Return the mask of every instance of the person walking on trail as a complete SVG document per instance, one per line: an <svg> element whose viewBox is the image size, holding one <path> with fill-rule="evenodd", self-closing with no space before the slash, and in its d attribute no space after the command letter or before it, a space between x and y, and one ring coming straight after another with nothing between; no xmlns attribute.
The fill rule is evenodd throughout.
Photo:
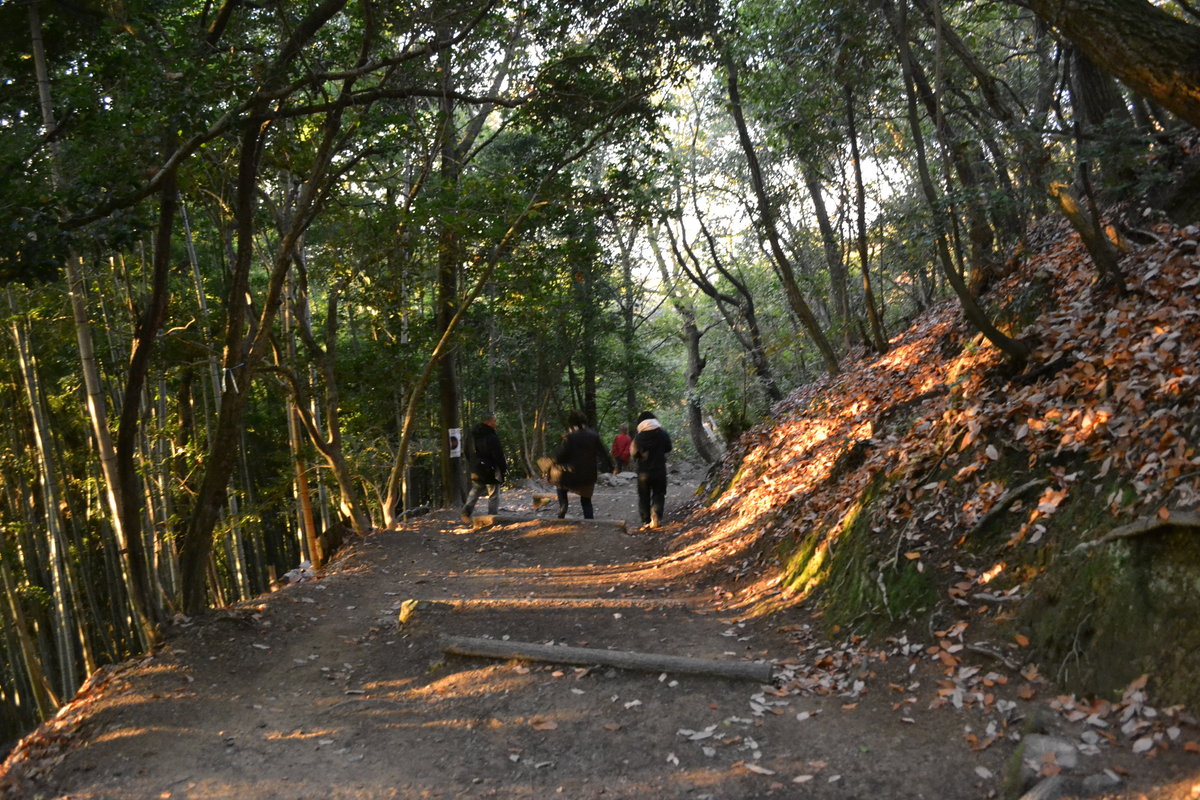
<svg viewBox="0 0 1200 800"><path fill-rule="evenodd" d="M488 513L494 515L499 511L500 486L504 479L506 471L506 462L501 441L496 431L497 421L494 414L488 413L471 430L474 455L471 465L471 487L461 511L461 517L464 522L470 522L478 499L486 492L488 499Z"/></svg>
<svg viewBox="0 0 1200 800"><path fill-rule="evenodd" d="M560 469L560 476L557 482L558 518L565 518L568 507L568 491L579 496L584 519L594 519L592 497L599 470L611 471L612 463L609 454L597 432L589 427L587 416L581 411L575 410L568 415L568 429L553 460Z"/></svg>
<svg viewBox="0 0 1200 800"><path fill-rule="evenodd" d="M630 447L632 443L632 438L628 434L628 425L622 422L619 427L619 431L613 441L611 449L611 456L614 463L614 473L625 472L628 466L630 459Z"/></svg>
<svg viewBox="0 0 1200 800"><path fill-rule="evenodd" d="M637 466L639 511L643 527L658 528L663 522L667 477L666 454L672 450L671 439L657 418L649 411L639 414L637 427L630 451Z"/></svg>

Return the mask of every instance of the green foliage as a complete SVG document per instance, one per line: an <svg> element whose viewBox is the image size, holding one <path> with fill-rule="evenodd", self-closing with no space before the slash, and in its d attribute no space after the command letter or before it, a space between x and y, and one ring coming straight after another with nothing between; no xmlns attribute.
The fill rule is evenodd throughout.
<svg viewBox="0 0 1200 800"><path fill-rule="evenodd" d="M845 135L847 92L853 98L869 181L871 272L892 328L943 291L933 269L939 239L966 255L963 209L980 202L1007 248L1005 217L1032 218L1046 179L1073 176L1075 156L1104 166L1102 188L1124 193L1154 184L1165 145L1117 124L1090 129L1076 155L1070 104L1051 43L1029 18L976 2L943 5L944 21L997 80L1007 117L983 94L980 77L938 40L931 22L910 8L910 44L931 73L958 139L944 141L929 109L916 108L938 200L932 207L919 188L906 89L889 26L861 24L870 9L850 0L816 5L747 0L732 18L716 19L720 4L686 0L534 0L524 3L350 4L303 40L294 39L318 3L236 4L226 27L216 30L212 5L140 2L40 4L55 130L45 131L29 39L29 3L0 4L0 282L10 287L10 313L27 319L63 493L62 508L46 510L38 494L0 500L7 564L18 540L30 567L18 577L43 629L53 624L34 580L47 513L61 512L87 602L81 614L98 650L116 659L139 646L123 628L128 611L83 394L77 339L61 273L67 257L78 255L110 424L115 433L139 323L148 307L161 170L175 168L181 209L171 230L167 308L137 405L136 492L149 498L154 529L138 532L162 547L159 579L175 595L173 557L217 448L218 393L235 377L219 368L228 347L267 324L271 342L262 365L289 371L320 420L339 412L342 453L357 490L374 502L399 444L401 412L440 337L438 273L453 271L460 305L478 279L490 275L450 345L465 420L491 405L508 422L505 442L528 459L553 436L566 411L594 398L599 428L608 437L634 406L659 412L683 457L691 455L683 401L695 402L729 441L767 416L771 402L746 356L744 321L692 287L664 243L667 277L661 278L650 241L669 220L721 293L740 291L716 270L718 260L753 298L767 362L783 392L813 377L820 361L793 316L761 237L744 158L730 123L715 45L725 46L742 67L743 93L773 205L803 291L824 320L833 320L834 265L845 269L852 313L861 313ZM267 566L288 567L300 559L285 381L264 369L251 377L229 490L237 504L216 529L244 537L245 567L217 547L223 589L264 587ZM908 563L886 568L857 515L837 529L811 534L792 556L796 582L822 578L846 615L884 605L898 615L928 602L929 580ZM12 486L40 485L28 414L7 420L0 479ZM425 467L442 446L436 392L418 396L414 445ZM672 287L694 315L707 365L690 391ZM278 251L326 145L333 151L294 253ZM284 325L266 288L279 258L295 260L279 306L308 315L315 342L301 342L294 319ZM830 265L803 179L816 173L829 206L836 264ZM0 353L6 407L26 408L14 351L6 334ZM967 187L947 155L968 146L981 178ZM249 254L249 296L229 296L234 262ZM240 169L257 163L252 211L237 196ZM297 454L327 488L325 460L304 440ZM1005 322L1019 328L1034 302L1005 309ZM244 306L250 321L229 336L226 323ZM263 134L253 155L241 152L247 131ZM336 350L331 373L322 372L321 354ZM714 234L713 250L698 232L700 221Z"/></svg>

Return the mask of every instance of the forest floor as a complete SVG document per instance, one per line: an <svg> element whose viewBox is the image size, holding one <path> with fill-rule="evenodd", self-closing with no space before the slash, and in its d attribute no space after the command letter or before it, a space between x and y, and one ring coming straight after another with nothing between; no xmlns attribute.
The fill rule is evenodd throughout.
<svg viewBox="0 0 1200 800"><path fill-rule="evenodd" d="M53 719L14 750L0 777L2 797L98 800L233 798L264 800L467 797L535 798L977 798L1017 796L1041 773L1088 786L1091 796L1181 798L1200 797L1197 757L1177 747L1150 759L1118 747L1092 748L1093 756L1062 752L1087 731L1050 707L1053 687L1024 692L1029 677L991 657L964 653L960 670L982 675L994 702L961 706L945 700L944 671L922 653L932 636L889 638L885 644L815 642L804 607L750 620L732 615L707 560L719 548L679 510L700 476L675 475L664 529L636 531L633 486L597 488L597 524L581 523L576 504L565 522L543 508L534 520L475 529L440 511L350 544L327 571L216 615L177 627L154 654L101 672ZM774 664L773 682L445 655L441 634ZM1042 730L1060 755L1027 753L1023 780L1018 738ZM502 511L532 516L530 489L505 493ZM413 598L423 602L403 625L397 614ZM630 520L629 531L603 520Z"/></svg>

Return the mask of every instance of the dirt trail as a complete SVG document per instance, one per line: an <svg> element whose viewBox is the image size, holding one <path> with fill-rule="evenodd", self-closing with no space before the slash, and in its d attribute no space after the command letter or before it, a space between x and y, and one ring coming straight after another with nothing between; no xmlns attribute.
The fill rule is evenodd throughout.
<svg viewBox="0 0 1200 800"><path fill-rule="evenodd" d="M475 530L443 512L355 543L328 573L239 606L233 613L178 629L159 653L112 670L80 697L10 771L8 797L123 800L158 798L271 800L458 797L685 798L968 798L998 796L1015 744L1004 739L978 753L964 742L965 729L984 732L990 719L969 710L928 709L938 675L914 659L868 660L846 668L847 691L823 695L800 691L787 678L805 670L794 633L805 625L798 613L761 622L726 618L694 584L693 566L670 555L678 527L630 534L611 524L589 524L545 519ZM490 637L729 660L762 659L779 663L782 689L736 680L444 656L440 634ZM1133 774L1116 796L1192 797L1186 762L1160 761L1152 774L1114 749L1091 770L1126 761ZM600 519L634 519L630 487L597 491ZM504 506L528 511L528 493L509 493ZM396 616L409 599L424 601L403 626ZM1014 725L1038 707L1028 702L1012 713ZM902 702L906 691L922 702Z"/></svg>

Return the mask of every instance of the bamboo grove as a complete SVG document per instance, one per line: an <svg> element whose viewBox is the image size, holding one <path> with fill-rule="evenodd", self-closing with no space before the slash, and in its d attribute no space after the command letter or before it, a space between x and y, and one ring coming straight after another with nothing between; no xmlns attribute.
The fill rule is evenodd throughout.
<svg viewBox="0 0 1200 800"><path fill-rule="evenodd" d="M456 498L462 479L446 435L495 409L517 473L532 474L569 408L582 408L605 434L652 406L679 431L687 456L706 463L795 386L831 371L858 348L881 349L912 313L953 295L972 324L1020 369L1029 351L997 311L976 302L980 288L1003 272L1040 216L1065 213L1085 236L1107 281L1121 282L1099 207L1139 192L1157 192L1164 209L1183 203L1162 180L1195 122L1195 77L1178 65L1198 37L1185 6L1099 2L1095 25L1081 25L1066 5L892 0L705 2L701 0L482 0L453 4L350 2L21 2L0 7L0 275L4 283L0 438L0 701L5 739L52 713L97 667L155 647L165 626L258 594L305 560L318 568L341 528L362 535Z"/></svg>

